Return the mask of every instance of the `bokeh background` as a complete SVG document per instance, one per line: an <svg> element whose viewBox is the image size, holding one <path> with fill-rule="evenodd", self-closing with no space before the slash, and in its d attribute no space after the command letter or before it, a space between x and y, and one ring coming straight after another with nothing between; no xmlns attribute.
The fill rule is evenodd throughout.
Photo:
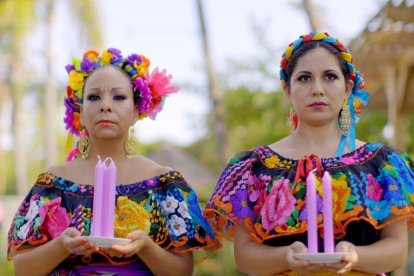
<svg viewBox="0 0 414 276"><path fill-rule="evenodd" d="M40 173L53 163L64 162L64 149L67 135L63 123L64 112L63 103L67 78L64 67L74 57L80 57L87 49L101 50L110 47L120 48L124 54L135 53L144 54L151 60L152 68L164 68L173 75L173 83L181 88L180 92L167 99L164 110L155 121L148 119L138 122L135 128L140 144L141 153L160 163L181 171L197 192L203 206L211 194L220 172L228 158L240 151L262 144L269 144L288 134L290 129L286 122L286 115L290 107L281 90L278 73L281 52L301 34L313 30L326 31L342 40L353 52L356 65L366 76L367 83L366 90L372 93L372 98L357 126L359 139L390 144L414 156L414 112L414 0L354 0L340 1L318 0L203 0L116 0L0 0L0 275L13 275L12 262L6 261L7 233L13 215L22 199ZM223 249L197 267L193 275L241 275L234 266L231 244L225 243ZM414 275L412 245L407 267L392 275Z"/></svg>

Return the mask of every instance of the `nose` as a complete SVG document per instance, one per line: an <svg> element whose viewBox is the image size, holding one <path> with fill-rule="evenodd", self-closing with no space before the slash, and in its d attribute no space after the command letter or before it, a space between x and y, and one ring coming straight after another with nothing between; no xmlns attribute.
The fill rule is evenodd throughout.
<svg viewBox="0 0 414 276"><path fill-rule="evenodd" d="M101 106L100 111L103 112L110 112L112 111L110 99L108 98L111 98L106 96L104 97L103 98L101 102Z"/></svg>
<svg viewBox="0 0 414 276"><path fill-rule="evenodd" d="M312 91L312 95L315 96L320 96L324 94L325 93L324 90L323 86L321 82L322 81L316 80L313 82Z"/></svg>

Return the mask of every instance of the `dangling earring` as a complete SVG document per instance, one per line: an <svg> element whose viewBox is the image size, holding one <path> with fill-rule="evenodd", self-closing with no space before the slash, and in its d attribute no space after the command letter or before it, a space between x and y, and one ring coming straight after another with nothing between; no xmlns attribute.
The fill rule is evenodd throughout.
<svg viewBox="0 0 414 276"><path fill-rule="evenodd" d="M351 127L352 123L352 121L350 109L346 99L343 105L342 109L339 116L339 126L344 136L347 136Z"/></svg>
<svg viewBox="0 0 414 276"><path fill-rule="evenodd" d="M134 127L133 129L131 126L129 135L126 141L125 142L124 149L125 147L126 157L129 158L136 158L138 155L138 140L134 135Z"/></svg>
<svg viewBox="0 0 414 276"><path fill-rule="evenodd" d="M296 112L294 112L292 106L288 114L287 120L288 124L291 128L292 132L296 129L298 124L298 120Z"/></svg>
<svg viewBox="0 0 414 276"><path fill-rule="evenodd" d="M82 131L80 139L78 140L77 147L79 151L80 155L82 159L86 159L88 156L90 145L89 135L86 129L84 128Z"/></svg>

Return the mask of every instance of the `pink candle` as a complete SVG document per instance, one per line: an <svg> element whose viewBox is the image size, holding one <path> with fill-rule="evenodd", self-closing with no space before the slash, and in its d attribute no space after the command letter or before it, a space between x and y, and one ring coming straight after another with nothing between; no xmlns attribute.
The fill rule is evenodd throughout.
<svg viewBox="0 0 414 276"><path fill-rule="evenodd" d="M104 169L105 169L104 165L101 161L100 157L98 155L98 160L97 164L95 168L95 177L93 197L93 210L91 230L90 236L101 236L102 212L102 203L103 189Z"/></svg>
<svg viewBox="0 0 414 276"><path fill-rule="evenodd" d="M105 160L105 166L108 159L110 162L109 166L105 168L105 175L103 184L104 188L103 197L102 214L104 215L102 219L101 236L106 237L114 237L114 220L115 206L116 176L116 167L112 159L110 158Z"/></svg>
<svg viewBox="0 0 414 276"><path fill-rule="evenodd" d="M324 253L334 253L334 243L333 222L333 209L332 204L333 206L332 197L332 183L330 174L326 170L322 178L323 196L323 215L324 237Z"/></svg>
<svg viewBox="0 0 414 276"><path fill-rule="evenodd" d="M306 181L306 196L307 216L308 230L307 234L308 240L308 253L318 253L318 243L317 220L317 212L316 189L316 180L314 174L314 170L308 174Z"/></svg>

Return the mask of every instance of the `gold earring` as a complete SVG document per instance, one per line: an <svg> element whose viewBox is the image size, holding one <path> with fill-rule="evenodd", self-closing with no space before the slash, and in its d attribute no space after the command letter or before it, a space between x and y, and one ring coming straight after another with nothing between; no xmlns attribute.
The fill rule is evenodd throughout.
<svg viewBox="0 0 414 276"><path fill-rule="evenodd" d="M134 128L130 128L130 132L128 137L125 142L124 149L125 147L126 157L129 158L136 158L138 155L138 140L134 135Z"/></svg>
<svg viewBox="0 0 414 276"><path fill-rule="evenodd" d="M82 159L86 159L88 157L90 146L90 141L88 136L88 132L84 128L81 135L80 139L78 140L77 147L79 151L80 155Z"/></svg>
<svg viewBox="0 0 414 276"><path fill-rule="evenodd" d="M345 101L339 116L339 126L344 136L347 136L351 127L352 123L352 121L350 109L348 103L347 105L347 101Z"/></svg>

